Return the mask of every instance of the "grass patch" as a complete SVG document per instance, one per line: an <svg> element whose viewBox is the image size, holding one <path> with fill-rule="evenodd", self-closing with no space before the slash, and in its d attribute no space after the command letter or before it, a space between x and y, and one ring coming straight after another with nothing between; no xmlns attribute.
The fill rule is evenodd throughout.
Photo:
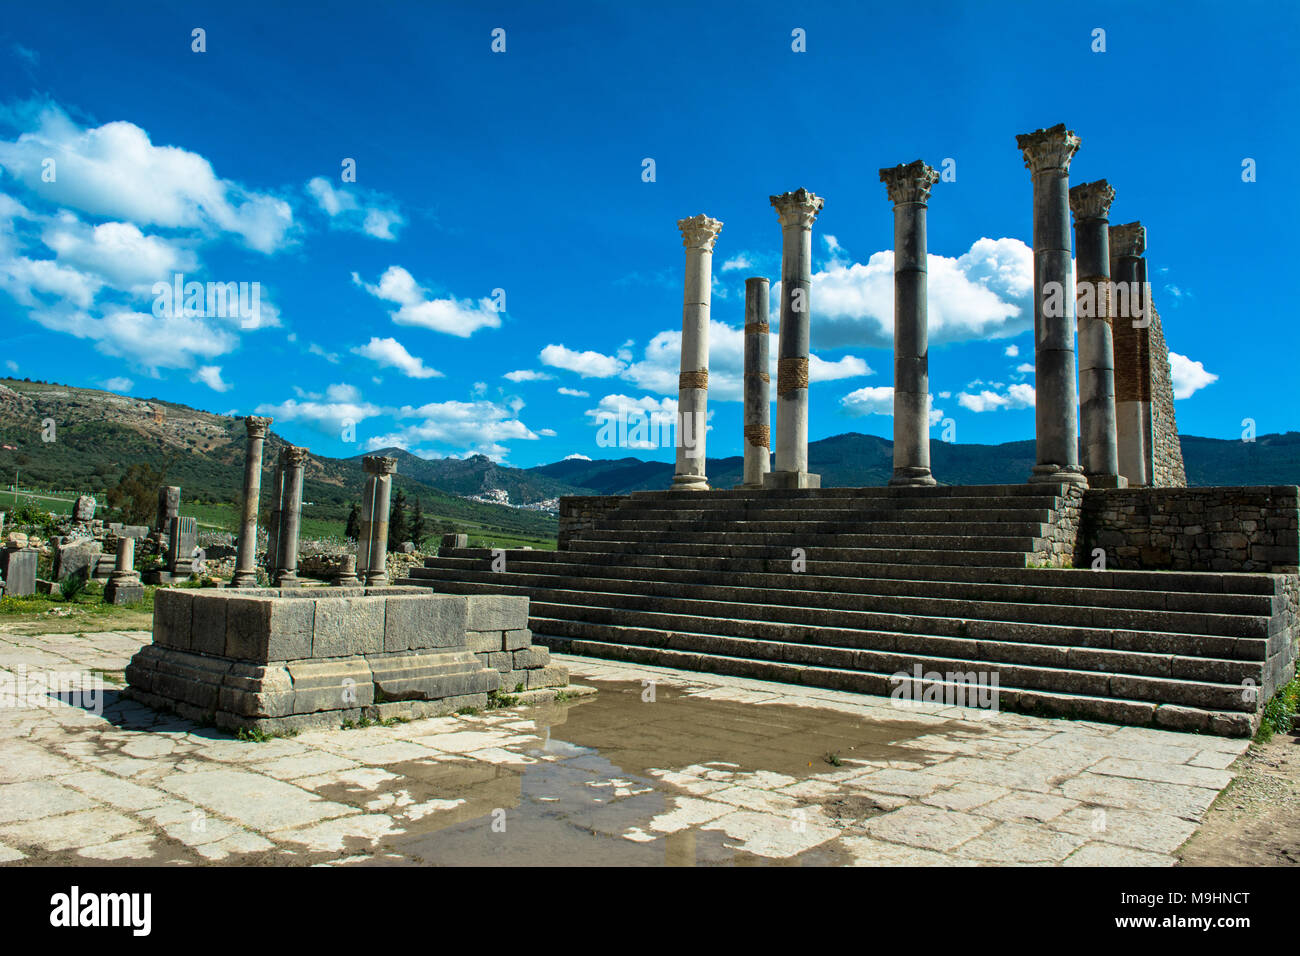
<svg viewBox="0 0 1300 956"><path fill-rule="evenodd" d="M482 708L471 706L466 706L455 711L455 715L468 716L478 716L483 712Z"/></svg>
<svg viewBox="0 0 1300 956"><path fill-rule="evenodd" d="M268 732L258 728L240 728L236 734L236 739L242 742L265 743L277 739L294 737L298 735L299 731L295 729L290 729L282 731Z"/></svg>
<svg viewBox="0 0 1300 956"><path fill-rule="evenodd" d="M1295 716L1300 705L1300 677L1293 679L1277 691L1264 707L1260 726L1254 738L1257 743L1266 743L1277 733L1286 733L1291 730Z"/></svg>
<svg viewBox="0 0 1300 956"><path fill-rule="evenodd" d="M823 758L825 762L831 766L836 767L842 766L842 761L839 755L833 752L828 752Z"/></svg>
<svg viewBox="0 0 1300 956"><path fill-rule="evenodd" d="M519 697L508 694L504 694L499 689L493 691L489 694L486 709L490 710L513 707L519 703Z"/></svg>
<svg viewBox="0 0 1300 956"><path fill-rule="evenodd" d="M573 695L570 692L563 689L556 689L554 697L554 701L557 703L561 703L566 702L571 699Z"/></svg>

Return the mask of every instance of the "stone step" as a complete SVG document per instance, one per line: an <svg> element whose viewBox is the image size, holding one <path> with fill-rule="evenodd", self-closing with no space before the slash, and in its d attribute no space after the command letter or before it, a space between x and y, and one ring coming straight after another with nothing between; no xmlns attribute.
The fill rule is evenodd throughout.
<svg viewBox="0 0 1300 956"><path fill-rule="evenodd" d="M803 547L810 565L815 561L858 563L887 561L895 564L960 565L1022 568L1026 566L1026 550L1014 545L1015 549L995 550L901 549L896 545L882 545L878 547L821 547L735 544L727 543L697 543L655 542L651 548L643 541L609 541L580 538L569 541L569 552L585 552L595 554L643 554L650 551L658 555L697 557L713 557L724 551L727 555L741 558L778 560L789 565L792 547Z"/></svg>
<svg viewBox="0 0 1300 956"><path fill-rule="evenodd" d="M1147 589L1160 591L1269 596L1278 594L1278 577L1260 573L1247 573L1070 569L1010 567L993 568L948 564L904 564L890 559L874 562L857 560L841 561L824 559L809 563L807 573L858 579L899 579L961 583L1022 584L1034 586L1079 587L1103 589ZM749 557L719 555L714 548L701 555L674 555L656 551L602 552L574 550L548 551L525 549L502 549L510 566L519 561L543 563L575 563L600 568L617 567L663 568L695 572L717 571L740 574L766 573L787 574L792 570L790 555ZM487 549L441 549L439 559L485 560Z"/></svg>
<svg viewBox="0 0 1300 956"><path fill-rule="evenodd" d="M616 542L717 545L729 548L735 546L752 546L794 548L827 547L841 549L897 549L935 551L1032 551L1040 535L1029 534L1019 529L1007 529L1016 533L992 535L850 533L831 531L802 531L790 533L739 530L683 532L677 531L633 530L619 528L614 530L595 530L582 535L582 542Z"/></svg>
<svg viewBox="0 0 1300 956"><path fill-rule="evenodd" d="M708 494L684 499L624 499L612 511L650 515L688 511L707 511L719 513L754 511L764 512L790 510L805 512L852 510L914 515L936 512L954 512L987 510L1055 510L1061 506L1063 499L1047 494L1008 496L986 496L927 498L904 497L890 498L855 497L803 498L783 500L760 498L741 498L715 497Z"/></svg>
<svg viewBox="0 0 1300 956"><path fill-rule="evenodd" d="M1267 619L1246 617L1226 618L1265 633L1247 634L1221 634L1144 628L1140 622L1125 628L985 618L950 617L939 614L912 614L773 604L758 605L736 601L662 597L623 593L540 587L504 582L499 575L488 581L443 581L437 590L455 593L492 593L527 594L535 607L552 604L611 612L611 623L619 623L618 614L659 621L667 628L686 618L707 619L723 633L744 636L758 607L767 623L819 630L846 630L896 635L929 635L1013 644L1034 644L1067 647L1115 649L1126 652L1172 654L1187 658L1262 661L1267 640ZM1169 612L1131 612L1135 614L1161 615Z"/></svg>
<svg viewBox="0 0 1300 956"><path fill-rule="evenodd" d="M809 489L712 489L705 492L664 490L632 492L629 498L634 501L747 500L781 501L795 499L873 498L878 499L917 498L925 499L958 498L1061 497L1067 493L1067 486L1062 483L1021 483L1017 484L918 487L904 486L876 486Z"/></svg>
<svg viewBox="0 0 1300 956"><path fill-rule="evenodd" d="M556 651L621 661L849 691L889 697L898 685L890 680L889 675L674 650L658 647L540 634L535 639ZM1120 700L1080 694L1022 689L1003 684L999 686L1000 707L1053 716L1062 716L1141 726L1150 725L1176 730L1208 732L1228 736L1250 736L1255 726L1249 714L1136 700Z"/></svg>
<svg viewBox="0 0 1300 956"><path fill-rule="evenodd" d="M946 581L879 577L861 578L788 572L778 574L757 572L739 574L726 570L623 565L515 558L508 561L509 572L536 577L538 582L562 579L576 586L589 581L609 581L631 585L682 584L762 589L764 599L786 603L802 601L802 591L828 591L836 593L1021 603L1041 602L1086 607L1101 607L1270 616L1273 612L1273 598L1264 595L1207 593L1192 591L1074 587L977 581ZM413 578L424 580L453 580L467 572L491 571L491 558L426 558L426 567L410 569Z"/></svg>
<svg viewBox="0 0 1300 956"><path fill-rule="evenodd" d="M878 535L923 538L959 535L965 537L1020 537L1041 538L1048 534L1050 528L1044 523L1020 522L925 521L866 521L849 518L832 520L774 521L718 520L711 516L689 521L676 516L670 520L640 520L616 516L597 521L595 532L586 532L581 536L588 539L611 532L662 535L666 537L647 540L695 540L700 533L761 534L801 537L808 535L831 535L842 536L867 533Z"/></svg>
<svg viewBox="0 0 1300 956"><path fill-rule="evenodd" d="M639 506L624 505L608 513L602 520L668 522L722 521L781 522L824 521L861 523L866 521L899 522L1010 522L1045 523L1052 520L1052 508L1009 507L969 508L931 507L906 510L873 506L847 507L843 503L827 502L835 507L824 508L739 506L732 508L643 508Z"/></svg>

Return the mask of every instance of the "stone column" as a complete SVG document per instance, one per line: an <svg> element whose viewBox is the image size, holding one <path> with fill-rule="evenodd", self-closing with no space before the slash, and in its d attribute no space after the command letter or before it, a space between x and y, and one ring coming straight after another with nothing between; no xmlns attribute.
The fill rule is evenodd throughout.
<svg viewBox="0 0 1300 956"><path fill-rule="evenodd" d="M134 568L134 539L129 537L119 537L117 547L115 568L104 590L105 604L128 604L142 599L144 594L142 582Z"/></svg>
<svg viewBox="0 0 1300 956"><path fill-rule="evenodd" d="M823 198L801 188L769 199L782 225L783 239L780 320L778 351L778 404L774 470L763 477L765 488L820 488L820 476L808 473L808 378L810 345L811 227L824 204Z"/></svg>
<svg viewBox="0 0 1300 956"><path fill-rule="evenodd" d="M268 546L264 565L269 575L273 578L281 565L280 534L284 503L284 479L285 467L284 462L287 449L282 449L274 467L270 491L272 506L267 529L268 535Z"/></svg>
<svg viewBox="0 0 1300 956"><path fill-rule="evenodd" d="M894 470L889 485L926 486L937 484L931 473L929 443L927 240L926 225L928 195L933 184L939 180L939 172L920 161L878 171L894 207L894 385L893 398Z"/></svg>
<svg viewBox="0 0 1300 956"><path fill-rule="evenodd" d="M706 471L706 450L709 324L710 316L712 251L722 223L703 214L677 221L686 249L685 280L676 443L676 469L672 484L673 490L708 490Z"/></svg>
<svg viewBox="0 0 1300 956"><path fill-rule="evenodd" d="M1075 217L1077 327L1078 331L1079 409L1084 473L1091 487L1124 487L1128 482L1119 474L1116 431L1114 357L1112 324L1108 213L1116 191L1104 180L1071 187L1069 194L1070 207Z"/></svg>
<svg viewBox="0 0 1300 956"><path fill-rule="evenodd" d="M260 501L260 489L263 451L264 443L273 418L251 416L244 418L248 437L243 494L243 513L237 552L237 565L230 584L231 587L255 587L257 583L256 562L257 534L257 518Z"/></svg>
<svg viewBox="0 0 1300 956"><path fill-rule="evenodd" d="M276 586L282 588L299 586L300 582L297 573L304 468L308 455L307 448L292 446L285 449L282 456L283 470L283 500L280 524L278 534L279 558L275 581Z"/></svg>
<svg viewBox="0 0 1300 956"><path fill-rule="evenodd" d="M744 427L744 462L742 488L762 489L764 476L770 471L770 373L769 280L763 276L746 278L744 341L743 419Z"/></svg>
<svg viewBox="0 0 1300 956"><path fill-rule="evenodd" d="M365 456L363 460L363 468L368 477L363 499L360 535L358 543L358 574L367 586L383 586L387 584L386 561L392 477L396 470L397 458L381 456Z"/></svg>
<svg viewBox="0 0 1300 956"><path fill-rule="evenodd" d="M1075 360L1068 187L1068 167L1081 142L1078 136L1060 125L1017 136L1018 145L1033 176L1034 320L1035 336L1036 460L1030 482L1068 482L1087 485L1078 461L1077 396Z"/></svg>
<svg viewBox="0 0 1300 956"><path fill-rule="evenodd" d="M1143 362L1143 354L1150 354L1147 339L1149 319L1144 310L1143 282L1143 255L1146 243L1145 229L1139 221L1109 228L1110 267L1114 285L1115 315L1113 332L1115 363L1116 425L1118 471L1130 486L1150 485L1152 476L1147 464L1150 454L1147 423L1150 413L1149 366Z"/></svg>

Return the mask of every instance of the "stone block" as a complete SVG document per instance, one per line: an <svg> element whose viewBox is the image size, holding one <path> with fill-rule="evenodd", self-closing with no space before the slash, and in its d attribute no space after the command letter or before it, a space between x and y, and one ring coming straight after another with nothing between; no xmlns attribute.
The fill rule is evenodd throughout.
<svg viewBox="0 0 1300 956"><path fill-rule="evenodd" d="M335 592L331 590L331 597L315 599L315 617L312 646L312 658L325 658L382 653L384 649L384 631L385 599L378 597L338 598L332 596Z"/></svg>
<svg viewBox="0 0 1300 956"><path fill-rule="evenodd" d="M464 638L469 650L475 653L481 653L498 652L504 650L503 637L503 632L495 629L490 631L467 631Z"/></svg>
<svg viewBox="0 0 1300 956"><path fill-rule="evenodd" d="M76 539L56 544L53 559L53 577L56 582L75 575L83 575L89 578L93 572L96 556L102 551L102 544L92 539Z"/></svg>
<svg viewBox="0 0 1300 956"><path fill-rule="evenodd" d="M190 590L167 588L156 591L154 598L153 639L155 644L185 651L191 649L192 609L194 595Z"/></svg>
<svg viewBox="0 0 1300 956"><path fill-rule="evenodd" d="M333 710L343 710L371 706L374 702L372 674L368 661L358 658L349 660L311 660L290 662L287 667L294 689L294 714L304 714Z"/></svg>
<svg viewBox="0 0 1300 956"><path fill-rule="evenodd" d="M442 536L441 544L441 548L448 549L464 549L468 547L468 534L446 534Z"/></svg>
<svg viewBox="0 0 1300 956"><path fill-rule="evenodd" d="M383 650L387 652L433 648L464 647L469 601L462 595L426 595L397 595L384 598L385 612Z"/></svg>
<svg viewBox="0 0 1300 956"><path fill-rule="evenodd" d="M104 600L106 604L117 605L123 605L135 603L143 600L145 591L142 584L136 579L135 581L122 583L110 580L104 590Z"/></svg>
<svg viewBox="0 0 1300 956"><path fill-rule="evenodd" d="M471 694L488 693L500 687L500 676L484 667L474 655L464 650L425 650L384 655L371 659L370 663L377 699L382 700L434 700Z"/></svg>
<svg viewBox="0 0 1300 956"><path fill-rule="evenodd" d="M550 661L548 647L538 646L512 652L514 669L523 670L544 667L548 665Z"/></svg>
<svg viewBox="0 0 1300 956"><path fill-rule="evenodd" d="M236 662L232 664L219 691L219 706L221 710L249 718L273 718L287 716L294 712L295 694L292 680L287 665L273 666L253 665Z"/></svg>
<svg viewBox="0 0 1300 956"><path fill-rule="evenodd" d="M532 690L540 688L559 687L568 685L568 671L564 666L552 664L545 667L527 671L525 681L527 690Z"/></svg>
<svg viewBox="0 0 1300 956"><path fill-rule="evenodd" d="M467 625L468 630L475 631L495 630L500 631L527 628L529 599L524 596L481 595L468 595L469 609Z"/></svg>
<svg viewBox="0 0 1300 956"><path fill-rule="evenodd" d="M509 671L514 669L512 655L509 653L499 651L486 654L486 665L490 668L499 671Z"/></svg>
<svg viewBox="0 0 1300 956"><path fill-rule="evenodd" d="M525 628L505 631L503 635L503 649L507 651L515 651L524 649L532 646L531 639L532 635L529 629Z"/></svg>
<svg viewBox="0 0 1300 956"><path fill-rule="evenodd" d="M247 597L241 591L238 596L227 598L227 615L225 655L232 658L260 663L303 659L311 657L315 612L315 602L281 600L268 597Z"/></svg>
<svg viewBox="0 0 1300 956"><path fill-rule="evenodd" d="M190 640L190 650L199 653L224 656L226 647L226 613L229 600L222 595L214 594L195 593L192 599Z"/></svg>
<svg viewBox="0 0 1300 956"><path fill-rule="evenodd" d="M4 580L3 594L7 596L34 595L36 588L38 553L35 549L7 549L0 551L0 576Z"/></svg>

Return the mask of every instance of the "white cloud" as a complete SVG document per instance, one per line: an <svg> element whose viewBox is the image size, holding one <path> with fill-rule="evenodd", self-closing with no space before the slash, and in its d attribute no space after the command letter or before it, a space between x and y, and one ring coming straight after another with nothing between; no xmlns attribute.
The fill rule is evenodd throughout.
<svg viewBox="0 0 1300 956"><path fill-rule="evenodd" d="M530 429L507 407L487 400L469 402L450 401L431 403L417 407L405 406L396 413L399 419L420 419L418 423L402 426L390 433L370 439L367 446L373 449L393 445L414 449L419 446L432 446L463 454L482 454L499 461L504 459L507 450L500 442L512 440L536 440L539 436Z"/></svg>
<svg viewBox="0 0 1300 956"><path fill-rule="evenodd" d="M328 351L321 346L315 343L310 343L307 350L311 354L318 356L333 364L337 364L340 360L339 354Z"/></svg>
<svg viewBox="0 0 1300 956"><path fill-rule="evenodd" d="M332 227L359 232L379 239L393 240L397 238L395 231L407 222L398 209L396 201L379 193L354 186L336 189L325 177L315 177L308 182L306 189L318 206L330 219Z"/></svg>
<svg viewBox="0 0 1300 956"><path fill-rule="evenodd" d="M170 281L175 272L191 272L199 266L193 252L158 237L146 235L132 223L109 222L89 227L68 212L54 218L43 234L43 243L55 252L59 261L82 271L95 273L117 288L129 290L138 287L151 287L156 281Z"/></svg>
<svg viewBox="0 0 1300 956"><path fill-rule="evenodd" d="M119 376L105 380L102 384L105 389L115 392L129 392L135 383L129 378ZM16 365L13 365L13 371L17 370Z"/></svg>
<svg viewBox="0 0 1300 956"><path fill-rule="evenodd" d="M557 390L558 394L573 397L579 397L583 398L590 397L590 393L586 391L574 389L566 387L559 387Z"/></svg>
<svg viewBox="0 0 1300 956"><path fill-rule="evenodd" d="M223 233L237 237L248 247L267 254L290 242L294 224L290 203L268 193L258 192L217 176L208 159L180 147L154 145L145 131L130 122L116 121L94 128L79 127L57 104L22 108L16 111L29 127L12 141L0 141L0 162L7 174L51 202L99 217L170 228L194 228L213 235ZM55 161L55 182L43 182L46 159Z"/></svg>
<svg viewBox="0 0 1300 956"><path fill-rule="evenodd" d="M893 386L867 386L849 393L841 398L840 403L844 410L853 416L863 416L871 414L892 415L893 409Z"/></svg>
<svg viewBox="0 0 1300 956"><path fill-rule="evenodd" d="M435 369L425 366L423 360L410 354L408 350L394 338L384 338L372 337L366 345L353 348L352 352L377 363L381 367L390 367L398 369L409 378L423 379L441 377L443 373Z"/></svg>
<svg viewBox="0 0 1300 956"><path fill-rule="evenodd" d="M1033 386L1025 384L1012 384L1003 394L986 389L976 393L963 392L958 394L957 398L960 406L973 412L982 412L1001 409L1019 409L1034 407L1035 393Z"/></svg>
<svg viewBox="0 0 1300 956"><path fill-rule="evenodd" d="M557 433L554 429L546 428L538 430L538 434L544 437L556 437Z"/></svg>
<svg viewBox="0 0 1300 956"><path fill-rule="evenodd" d="M583 377L596 378L606 378L615 376L626 369L626 364L617 358L589 350L581 352L572 350L560 344L552 344L543 348L539 354L539 358L544 365L574 372Z"/></svg>
<svg viewBox="0 0 1300 956"><path fill-rule="evenodd" d="M1023 375L1034 374L1036 371L1035 365L1032 363L1025 362L1027 363L1022 363L1016 367L1016 372Z"/></svg>
<svg viewBox="0 0 1300 956"><path fill-rule="evenodd" d="M1219 376L1206 370L1202 362L1193 360L1183 355L1170 351L1169 355L1174 395L1176 399L1188 398L1196 392L1218 380Z"/></svg>
<svg viewBox="0 0 1300 956"><path fill-rule="evenodd" d="M563 460L576 460L591 461L592 459L588 456L578 453L571 453L573 454L566 455Z"/></svg>
<svg viewBox="0 0 1300 956"><path fill-rule="evenodd" d="M864 360L853 356L845 356L833 362L824 360L815 354L811 354L809 365L809 383L841 380L846 378L873 375L873 371Z"/></svg>
<svg viewBox="0 0 1300 956"><path fill-rule="evenodd" d="M546 373L534 370L516 370L506 373L503 377L515 383L552 380L554 377Z"/></svg>
<svg viewBox="0 0 1300 956"><path fill-rule="evenodd" d="M1008 357L1019 357L1019 346L1012 344L1006 347L1004 355Z"/></svg>
<svg viewBox="0 0 1300 956"><path fill-rule="evenodd" d="M357 424L382 413L382 409L372 404L363 402L359 392L355 387L345 384L338 384L327 387L325 401L298 401L290 399L277 405L263 404L256 408L256 414L273 416L279 422L304 422L327 434L339 434L346 424ZM370 445L371 448L383 447L383 443Z"/></svg>
<svg viewBox="0 0 1300 956"><path fill-rule="evenodd" d="M753 268L753 262L746 253L742 252L724 262L721 266L720 271L725 272L744 269L749 269Z"/></svg>
<svg viewBox="0 0 1300 956"><path fill-rule="evenodd" d="M222 380L222 370L220 366L211 365L199 367L193 376L193 380L204 384L218 392L227 392L232 386Z"/></svg>
<svg viewBox="0 0 1300 956"><path fill-rule="evenodd" d="M416 326L466 338L481 328L498 328L501 324L501 318L491 298L485 297L476 300L448 298L429 298L427 290L419 286L407 270L399 266L390 266L381 277L377 285L364 283L355 272L352 279L374 297L396 304L400 308L390 313L391 320L400 325Z"/></svg>
<svg viewBox="0 0 1300 956"><path fill-rule="evenodd" d="M964 254L956 259L931 254L928 258L928 328L931 344L1013 336L1032 328L1032 250L1018 239L980 239ZM821 347L830 348L852 345L883 348L892 346L893 324L893 251L875 252L865 264L835 260L813 275L813 337ZM775 286L771 298L774 314L779 306L779 291Z"/></svg>

